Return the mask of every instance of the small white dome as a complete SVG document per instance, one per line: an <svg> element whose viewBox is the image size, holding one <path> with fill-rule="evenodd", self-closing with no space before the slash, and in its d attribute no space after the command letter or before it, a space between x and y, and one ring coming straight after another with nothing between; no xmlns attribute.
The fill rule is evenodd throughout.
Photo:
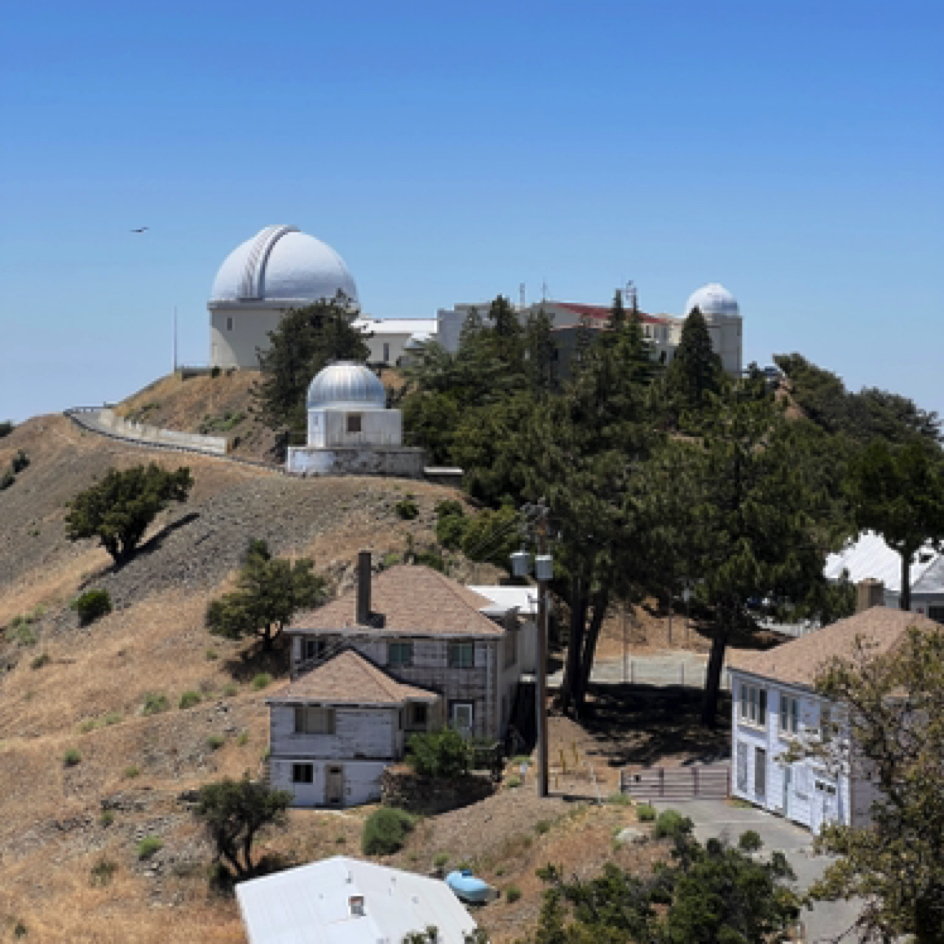
<svg viewBox="0 0 944 944"><path fill-rule="evenodd" d="M310 385L307 396L307 409L342 408L362 408L369 407L382 409L386 408L386 392L379 378L363 364L353 361L340 361L329 365L317 374Z"/></svg>
<svg viewBox="0 0 944 944"><path fill-rule="evenodd" d="M300 232L293 226L278 225L267 227L232 251L219 269L212 288L210 303L245 303L249 305L263 301L278 301L297 305L310 304L321 299L333 299L340 290L356 306L358 302L357 290L352 276L341 257L329 246L314 237Z"/></svg>
<svg viewBox="0 0 944 944"><path fill-rule="evenodd" d="M740 314L738 303L732 294L719 283L709 283L696 291L689 297L685 310L686 318L696 306L703 316L709 317L715 315L736 316Z"/></svg>

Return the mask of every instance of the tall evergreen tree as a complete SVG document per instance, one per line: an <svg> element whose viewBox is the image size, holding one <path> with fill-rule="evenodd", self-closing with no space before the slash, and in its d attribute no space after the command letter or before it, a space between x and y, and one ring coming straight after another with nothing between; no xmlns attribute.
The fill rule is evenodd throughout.
<svg viewBox="0 0 944 944"><path fill-rule="evenodd" d="M365 361L369 355L368 336L353 326L347 299L339 293L336 299L319 301L309 306L288 312L282 319L277 329L269 333L270 348L258 352L261 378L252 391L254 406L262 422L286 441L291 437L304 441L306 425L305 395L312 379L326 365L337 360Z"/></svg>
<svg viewBox="0 0 944 944"><path fill-rule="evenodd" d="M558 350L552 330L552 322L543 306L529 315L524 328L525 367L528 387L539 395L553 392L559 389Z"/></svg>
<svg viewBox="0 0 944 944"><path fill-rule="evenodd" d="M680 415L691 414L698 415L707 406L710 396L719 394L723 380L723 371L720 357L714 352L707 323L697 306L689 314L682 329L680 341L673 360L668 370L667 384L670 395L676 403Z"/></svg>

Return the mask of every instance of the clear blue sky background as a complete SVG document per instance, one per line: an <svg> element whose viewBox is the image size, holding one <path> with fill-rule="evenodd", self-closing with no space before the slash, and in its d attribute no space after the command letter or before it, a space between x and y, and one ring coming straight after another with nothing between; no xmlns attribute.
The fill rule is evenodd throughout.
<svg viewBox="0 0 944 944"><path fill-rule="evenodd" d="M0 33L0 320L0 420L123 397L171 368L173 309L178 305L181 361L203 364L209 347L206 300L216 269L230 250L268 223L292 223L332 244L352 268L365 310L379 317L432 317L437 307L516 292L523 281L532 300L545 280L554 298L607 304L616 286L635 279L644 310L680 313L689 293L706 281L721 281L737 295L745 318L745 358L765 364L775 352L797 351L840 374L852 388L871 384L900 392L944 414L941 353L944 340L944 4L937 0L810 0L438 3L388 2L49 2L6 4Z"/></svg>

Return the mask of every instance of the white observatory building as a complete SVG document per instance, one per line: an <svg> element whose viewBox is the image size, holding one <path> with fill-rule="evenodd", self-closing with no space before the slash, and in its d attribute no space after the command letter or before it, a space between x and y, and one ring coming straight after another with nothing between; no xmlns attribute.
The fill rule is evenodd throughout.
<svg viewBox="0 0 944 944"><path fill-rule="evenodd" d="M386 408L386 391L377 376L363 364L351 361L340 361L331 364L318 373L310 385L307 396L307 446L288 448L287 471L303 476L350 475L373 475L423 478L425 455L421 448L402 446L402 412Z"/></svg>
<svg viewBox="0 0 944 944"><path fill-rule="evenodd" d="M734 296L725 287L718 283L710 283L697 290L689 297L685 310L685 319L697 307L705 319L714 351L720 356L724 370L735 376L741 375L742 367L742 318L738 304Z"/></svg>
<svg viewBox="0 0 944 944"><path fill-rule="evenodd" d="M327 244L288 225L273 225L267 227L232 251L224 261L215 278L208 306L210 317L210 367L258 368L257 348L267 349L269 345L268 333L276 329L283 315L290 309L304 307L317 301L334 299L341 293L350 307L353 320L359 305L355 282L343 259Z"/></svg>

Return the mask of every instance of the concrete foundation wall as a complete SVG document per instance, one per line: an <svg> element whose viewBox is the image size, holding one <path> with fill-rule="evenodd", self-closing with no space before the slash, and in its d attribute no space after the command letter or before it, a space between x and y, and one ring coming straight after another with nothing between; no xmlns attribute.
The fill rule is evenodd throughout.
<svg viewBox="0 0 944 944"><path fill-rule="evenodd" d="M152 442L183 446L221 455L227 454L229 450L229 440L225 437L215 437L176 431L129 421L115 415L111 408L101 409L98 415L98 422L119 435L145 442Z"/></svg>
<svg viewBox="0 0 944 944"><path fill-rule="evenodd" d="M419 479L423 477L425 454L422 449L410 447L350 447L320 448L306 447L289 447L286 468L289 473L305 477L316 476L371 475Z"/></svg>

